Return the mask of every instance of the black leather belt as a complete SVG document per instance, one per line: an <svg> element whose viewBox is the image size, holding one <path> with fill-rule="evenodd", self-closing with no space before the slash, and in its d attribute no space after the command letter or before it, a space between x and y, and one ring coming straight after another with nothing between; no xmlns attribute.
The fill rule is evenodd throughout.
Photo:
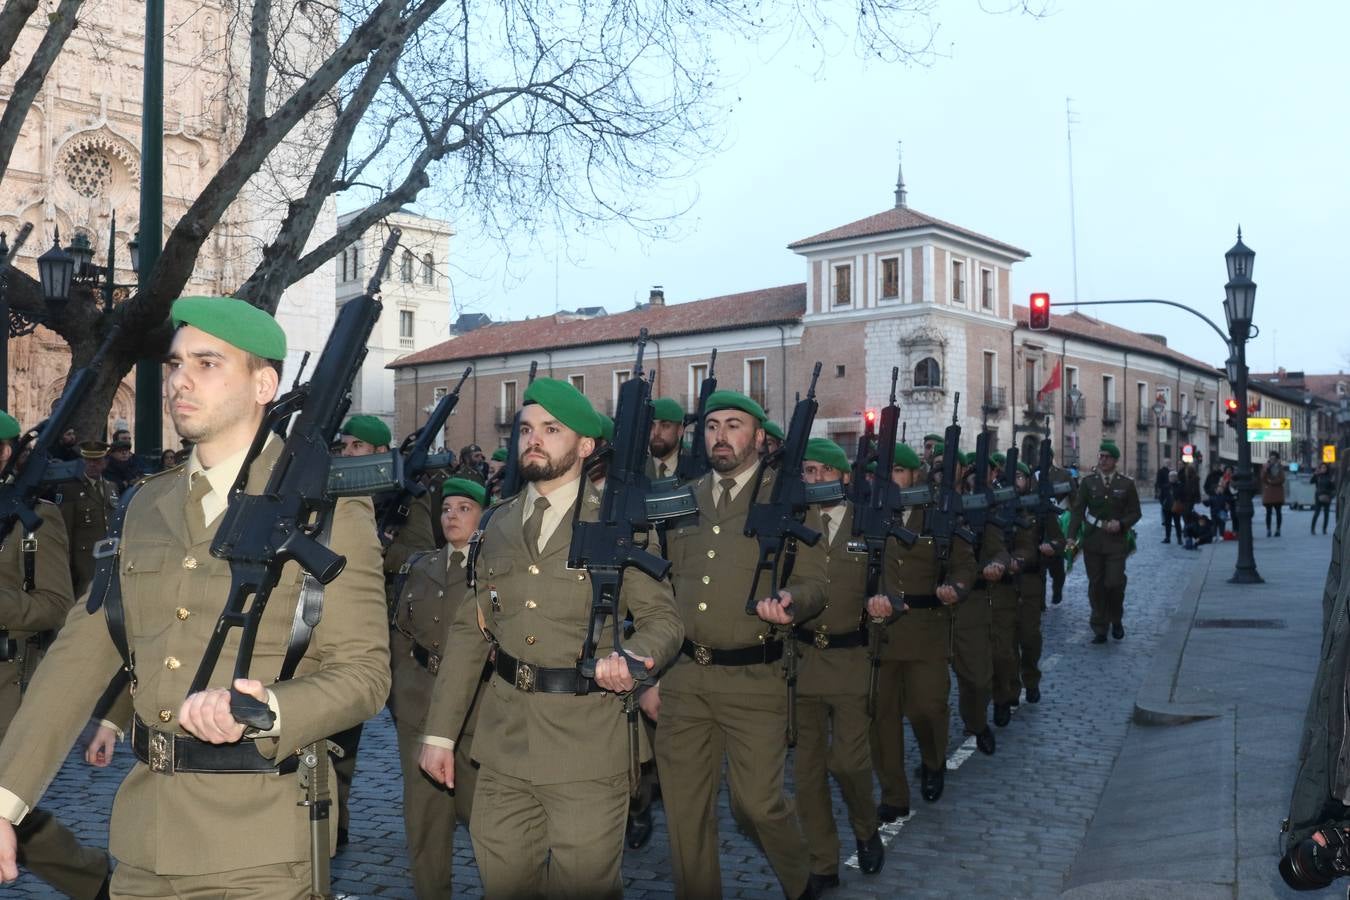
<svg viewBox="0 0 1350 900"><path fill-rule="evenodd" d="M494 667L497 675L518 690L531 693L586 694L598 689L593 679L583 678L577 668L542 667L519 661L497 645Z"/></svg>
<svg viewBox="0 0 1350 900"><path fill-rule="evenodd" d="M892 597L892 602L894 606L897 599L911 609L935 609L947 606L935 595L918 595L902 594L897 597Z"/></svg>
<svg viewBox="0 0 1350 900"><path fill-rule="evenodd" d="M298 758L294 755L286 757L279 765L261 755L252 740L246 739L233 744L210 744L189 736L156 730L149 727L136 715L133 721L131 742L134 755L153 772L166 775L185 773L237 774L248 773L270 773L289 774L295 772L298 766Z"/></svg>
<svg viewBox="0 0 1350 900"><path fill-rule="evenodd" d="M686 639L681 645L681 653L703 666L742 666L773 663L781 659L783 654L783 644L781 640L774 640L751 646L732 649L716 649L697 644Z"/></svg>
<svg viewBox="0 0 1350 900"><path fill-rule="evenodd" d="M412 645L411 656L416 662L430 674L435 676L438 672L441 661L441 654L429 650L420 644L414 641Z"/></svg>
<svg viewBox="0 0 1350 900"><path fill-rule="evenodd" d="M867 628L860 628L852 632L837 634L815 631L795 626L793 633L796 639L802 643L811 644L820 650L849 648L866 646L869 640Z"/></svg>

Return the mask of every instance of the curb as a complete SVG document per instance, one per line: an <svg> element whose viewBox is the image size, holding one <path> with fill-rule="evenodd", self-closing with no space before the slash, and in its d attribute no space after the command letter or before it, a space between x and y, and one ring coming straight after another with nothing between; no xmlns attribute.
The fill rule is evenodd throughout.
<svg viewBox="0 0 1350 900"><path fill-rule="evenodd" d="M1204 585L1214 559L1214 544L1205 547L1203 564L1192 574L1183 591L1181 600L1171 617L1169 629L1160 641L1154 655L1154 660L1136 696L1132 718L1133 723L1146 726L1172 726L1219 717L1227 712L1223 707L1199 702L1180 702L1173 699L1176 681Z"/></svg>

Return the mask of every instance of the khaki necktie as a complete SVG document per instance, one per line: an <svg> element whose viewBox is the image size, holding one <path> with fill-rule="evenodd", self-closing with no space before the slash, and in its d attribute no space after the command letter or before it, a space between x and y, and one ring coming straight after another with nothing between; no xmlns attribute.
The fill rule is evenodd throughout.
<svg viewBox="0 0 1350 900"><path fill-rule="evenodd" d="M465 554L461 551L456 550L450 555L448 567L451 572L462 567L465 559Z"/></svg>
<svg viewBox="0 0 1350 900"><path fill-rule="evenodd" d="M547 498L541 496L534 501L532 513L529 519L524 523L522 531L526 545L532 559L537 559L540 551L539 544L543 517L550 504Z"/></svg>
<svg viewBox="0 0 1350 900"><path fill-rule="evenodd" d="M205 516L203 502L206 496L211 493L212 488L208 478L204 474L199 472L192 476L189 496L186 510L190 541L194 544L200 543L209 537Z"/></svg>
<svg viewBox="0 0 1350 900"><path fill-rule="evenodd" d="M824 528L824 532L827 546L832 540L832 533L830 528L832 519L831 515L828 513L822 513L822 521Z"/></svg>
<svg viewBox="0 0 1350 900"><path fill-rule="evenodd" d="M719 513L725 513L729 508L731 497L731 492L736 483L734 478L723 478L719 481L722 491L717 501L716 508Z"/></svg>
<svg viewBox="0 0 1350 900"><path fill-rule="evenodd" d="M659 465L658 477L662 479L666 478L668 473L668 467L665 462L661 462Z"/></svg>

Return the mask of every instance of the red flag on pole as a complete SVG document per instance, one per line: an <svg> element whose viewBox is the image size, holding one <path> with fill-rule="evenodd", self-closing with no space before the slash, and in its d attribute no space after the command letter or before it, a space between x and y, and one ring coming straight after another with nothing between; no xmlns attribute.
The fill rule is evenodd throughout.
<svg viewBox="0 0 1350 900"><path fill-rule="evenodd" d="M1045 395L1059 389L1062 385L1062 362L1057 362L1044 386L1038 392L1038 398L1042 398Z"/></svg>

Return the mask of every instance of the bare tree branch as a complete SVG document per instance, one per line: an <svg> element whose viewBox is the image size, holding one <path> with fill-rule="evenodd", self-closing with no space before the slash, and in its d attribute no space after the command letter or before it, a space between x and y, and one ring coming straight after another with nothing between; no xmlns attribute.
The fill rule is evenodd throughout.
<svg viewBox="0 0 1350 900"><path fill-rule="evenodd" d="M269 32L272 6L270 0L254 0L250 26L250 65L246 109L246 130L257 127L266 115L266 102L270 58Z"/></svg>
<svg viewBox="0 0 1350 900"><path fill-rule="evenodd" d="M11 56L14 46L26 23L38 6L38 0L7 0L0 12L0 68L7 64Z"/></svg>
<svg viewBox="0 0 1350 900"><path fill-rule="evenodd" d="M76 24L76 12L83 0L61 0L59 7L49 18L49 25L36 51L18 80L0 118L0 177L5 173L29 110L48 73Z"/></svg>

